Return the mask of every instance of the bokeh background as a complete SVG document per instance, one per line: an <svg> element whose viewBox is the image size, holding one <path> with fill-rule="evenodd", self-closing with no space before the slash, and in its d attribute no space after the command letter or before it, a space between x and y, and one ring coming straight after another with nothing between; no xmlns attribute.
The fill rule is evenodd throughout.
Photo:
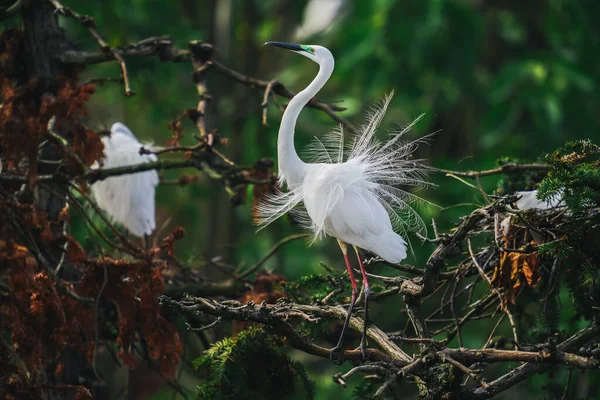
<svg viewBox="0 0 600 400"><path fill-rule="evenodd" d="M348 108L341 115L358 124L367 108L392 90L396 91L381 132L407 124L424 112L425 117L409 135L412 139L436 132L418 154L434 167L460 170L494 168L502 157L533 162L569 140L598 137L600 122L599 68L600 60L600 1L594 0L241 0L136 0L66 1L62 3L96 19L99 31L111 46L125 45L150 36L171 35L178 46L185 47L189 40L204 40L217 46L216 60L242 73L265 80L277 79L295 91L301 90L314 76L318 67L307 59L279 49L262 46L267 39L328 46L336 58L336 70L318 98ZM218 277L218 271L203 266L202 260L218 258L232 265L253 265L279 240L298 231L285 218L257 234L251 220L251 202L233 209L221 185L204 178L186 187L162 185L157 190L158 237L180 224L188 234L177 246L177 257L187 265L205 268L207 276ZM94 129L107 129L115 121L125 122L141 140L163 146L171 135L166 125L186 108L196 107L197 95L188 63L162 63L153 57L126 60L136 97L125 98L121 85L107 82L90 100L88 124ZM271 104L268 113L268 127L261 125L262 91L243 86L213 72L206 75L212 100L207 113L207 126L230 140L222 150L235 163L250 164L263 157L275 158L277 130L281 112ZM327 274L319 262L338 268L344 267L335 242L328 239L309 248L300 240L286 245L265 266L292 281L311 273ZM485 202L479 191L449 177L431 176L438 186L421 194L441 207L421 210L427 225L435 218L440 231L447 231L458 218ZM308 368L317 385L317 399L350 397L352 387L345 392L330 379L341 368L305 355L295 354ZM314 136L321 136L335 127L335 122L317 110L304 110L297 126L296 145L302 150ZM373 306L372 317L383 330L403 330L407 321L398 298ZM466 347L482 346L495 320L466 326L463 331ZM77 22L62 19L63 26L82 49L97 50L97 44ZM513 389L511 396L543 397L549 381L537 377ZM120 76L116 62L90 67L81 79ZM421 266L432 248L412 237L415 254L407 263ZM498 176L474 182L490 194L498 187ZM192 145L195 127L186 121L183 145ZM577 378L583 394L597 383L583 376ZM175 179L183 173L198 175L198 171L165 171L163 179ZM183 381L191 390L198 377L186 370ZM172 398L168 388L150 398ZM73 229L83 242L86 235L75 222ZM376 273L394 273L382 267ZM219 334L226 334L230 327L224 326ZM556 380L565 381L565 375L558 374Z"/></svg>

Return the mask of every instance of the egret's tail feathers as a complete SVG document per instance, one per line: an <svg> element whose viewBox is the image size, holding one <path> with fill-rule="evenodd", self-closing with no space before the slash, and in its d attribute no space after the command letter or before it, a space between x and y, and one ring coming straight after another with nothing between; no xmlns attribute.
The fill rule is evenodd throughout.
<svg viewBox="0 0 600 400"><path fill-rule="evenodd" d="M407 243L400 235L391 231L385 234L380 235L370 241L368 250L378 255L388 262L395 264L399 263L407 257L407 250L408 246Z"/></svg>

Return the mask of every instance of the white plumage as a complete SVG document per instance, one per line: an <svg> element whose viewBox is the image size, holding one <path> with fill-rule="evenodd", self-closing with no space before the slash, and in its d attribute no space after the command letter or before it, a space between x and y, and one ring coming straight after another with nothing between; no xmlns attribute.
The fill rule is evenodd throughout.
<svg viewBox="0 0 600 400"><path fill-rule="evenodd" d="M129 232L139 237L150 235L155 228L155 188L160 181L156 170L151 170L130 174L110 177L92 184L91 189L98 206L109 215L112 220L124 226ZM139 151L142 145L133 134L129 128L120 122L116 122L111 127L111 135L102 138L105 147L103 165L104 169L134 165L156 161L157 157L153 154L140 155Z"/></svg>
<svg viewBox="0 0 600 400"><path fill-rule="evenodd" d="M428 185L419 161L409 159L419 143L403 141L402 137L421 117L400 132L392 132L387 142L378 141L375 136L378 127L392 98L390 93L379 106L372 109L358 135L346 147L341 127L322 140L316 139L307 151L315 163L304 163L298 159L291 169L287 164L287 157L292 155L286 144L281 145L294 130L287 127L285 114L280 131L279 175L281 184L287 185L287 192L279 191L268 197L258 207L259 223L264 227L288 212L292 212L303 225L314 232L316 239L325 235L332 236L343 242L372 252L392 263L398 263L407 257L407 243L395 230L405 234L409 231L425 232L425 224L410 205L426 201L411 193L396 186L419 187ZM310 46L326 58L320 62L322 67L316 79L305 91L322 78L323 69L330 65L333 70L333 58L327 49L319 46ZM297 110L296 99L303 96L304 90L292 100L286 109L286 114ZM329 65L327 54L331 59Z"/></svg>
<svg viewBox="0 0 600 400"><path fill-rule="evenodd" d="M534 190L532 191L519 191L516 193L522 197L518 201L517 199L516 205L519 210L538 209L542 210L546 210L559 207L564 207L565 205L561 198L561 193L558 193L554 196L546 201L537 198L538 190Z"/></svg>
<svg viewBox="0 0 600 400"><path fill-rule="evenodd" d="M278 136L279 183L288 191L279 191L268 197L258 208L259 221L263 227L289 212L293 212L304 225L314 232L316 238L326 235L336 237L342 251L353 290L349 310L337 345L331 350L330 359L335 362L341 362L343 358L343 338L358 295L358 289L348 255L348 245L352 245L356 253L363 280L365 309L363 332L360 348L366 359L366 335L370 289L366 273L359 252L360 248L368 250L393 263L398 263L407 257L407 241L394 230L404 233L410 230L425 231L425 225L411 205L424 200L397 186L411 187L428 185L420 161L409 158L419 143L402 141L403 136L418 120L400 132L392 133L387 143L378 141L374 135L384 116L392 96L386 97L382 105L372 110L363 126L347 148L344 144L342 129L335 131L323 141L317 140L309 150L313 158L314 163L306 163L300 159L295 149L293 140L296 121L301 110L327 82L334 68L334 59L329 50L320 46L294 44L278 42L267 42L273 45L291 50L316 62L320 67L318 74L308 87L292 98L283 115Z"/></svg>

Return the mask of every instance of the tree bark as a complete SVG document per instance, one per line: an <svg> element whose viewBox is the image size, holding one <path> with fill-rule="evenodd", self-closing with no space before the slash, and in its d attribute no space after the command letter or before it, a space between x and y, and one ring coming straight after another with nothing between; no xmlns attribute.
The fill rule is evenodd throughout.
<svg viewBox="0 0 600 400"><path fill-rule="evenodd" d="M35 95L39 107L45 98L57 96L59 76L69 76L73 72L62 66L56 57L66 50L73 50L74 46L59 25L54 7L48 0L32 0L23 6L21 13L26 62L24 68L25 83L38 78ZM84 357L76 351L67 347L58 361L53 361L56 355L53 346L46 348L44 383L51 385L84 385L90 388L95 386L89 383L95 381ZM34 204L38 210L47 214L50 221L55 221L66 204L67 186L59 183L41 183L36 185L33 193L25 189L25 198ZM39 175L53 174L59 166L58 160L62 157L61 151L47 141L39 151L37 165L30 168L36 168ZM59 263L61 252L57 245L52 246L42 243L37 243L40 249L54 269ZM53 400L66 400L73 397L73 391L64 392L49 390L45 394L45 398ZM73 272L68 271L68 266L64 265L61 270L61 276L66 279L73 278ZM53 224L53 236L62 234L62 224ZM54 372L58 363L63 364L63 372L57 376ZM63 129L59 134L67 139L71 135Z"/></svg>

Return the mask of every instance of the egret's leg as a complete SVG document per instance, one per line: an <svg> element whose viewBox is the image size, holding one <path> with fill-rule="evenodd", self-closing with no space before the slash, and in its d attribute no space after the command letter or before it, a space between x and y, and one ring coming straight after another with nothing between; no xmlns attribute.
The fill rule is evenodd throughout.
<svg viewBox="0 0 600 400"><path fill-rule="evenodd" d="M150 236L145 234L144 235L144 240L145 250L149 250L151 247Z"/></svg>
<svg viewBox="0 0 600 400"><path fill-rule="evenodd" d="M342 251L351 282L352 286L352 293L350 305L347 314L337 345L331 350L330 357L331 361L337 364L341 364L343 361L343 344L344 334L350 320L358 294L358 288L355 280L353 271L348 256L347 246L345 243L338 240L338 243Z"/></svg>
<svg viewBox="0 0 600 400"><path fill-rule="evenodd" d="M359 249L355 245L353 247L356 253L362 276L363 280L364 300L364 322L360 345L359 347L361 351L364 360L368 359L367 358L367 327L369 316L369 301L371 293L369 284L368 279L360 255Z"/></svg>

